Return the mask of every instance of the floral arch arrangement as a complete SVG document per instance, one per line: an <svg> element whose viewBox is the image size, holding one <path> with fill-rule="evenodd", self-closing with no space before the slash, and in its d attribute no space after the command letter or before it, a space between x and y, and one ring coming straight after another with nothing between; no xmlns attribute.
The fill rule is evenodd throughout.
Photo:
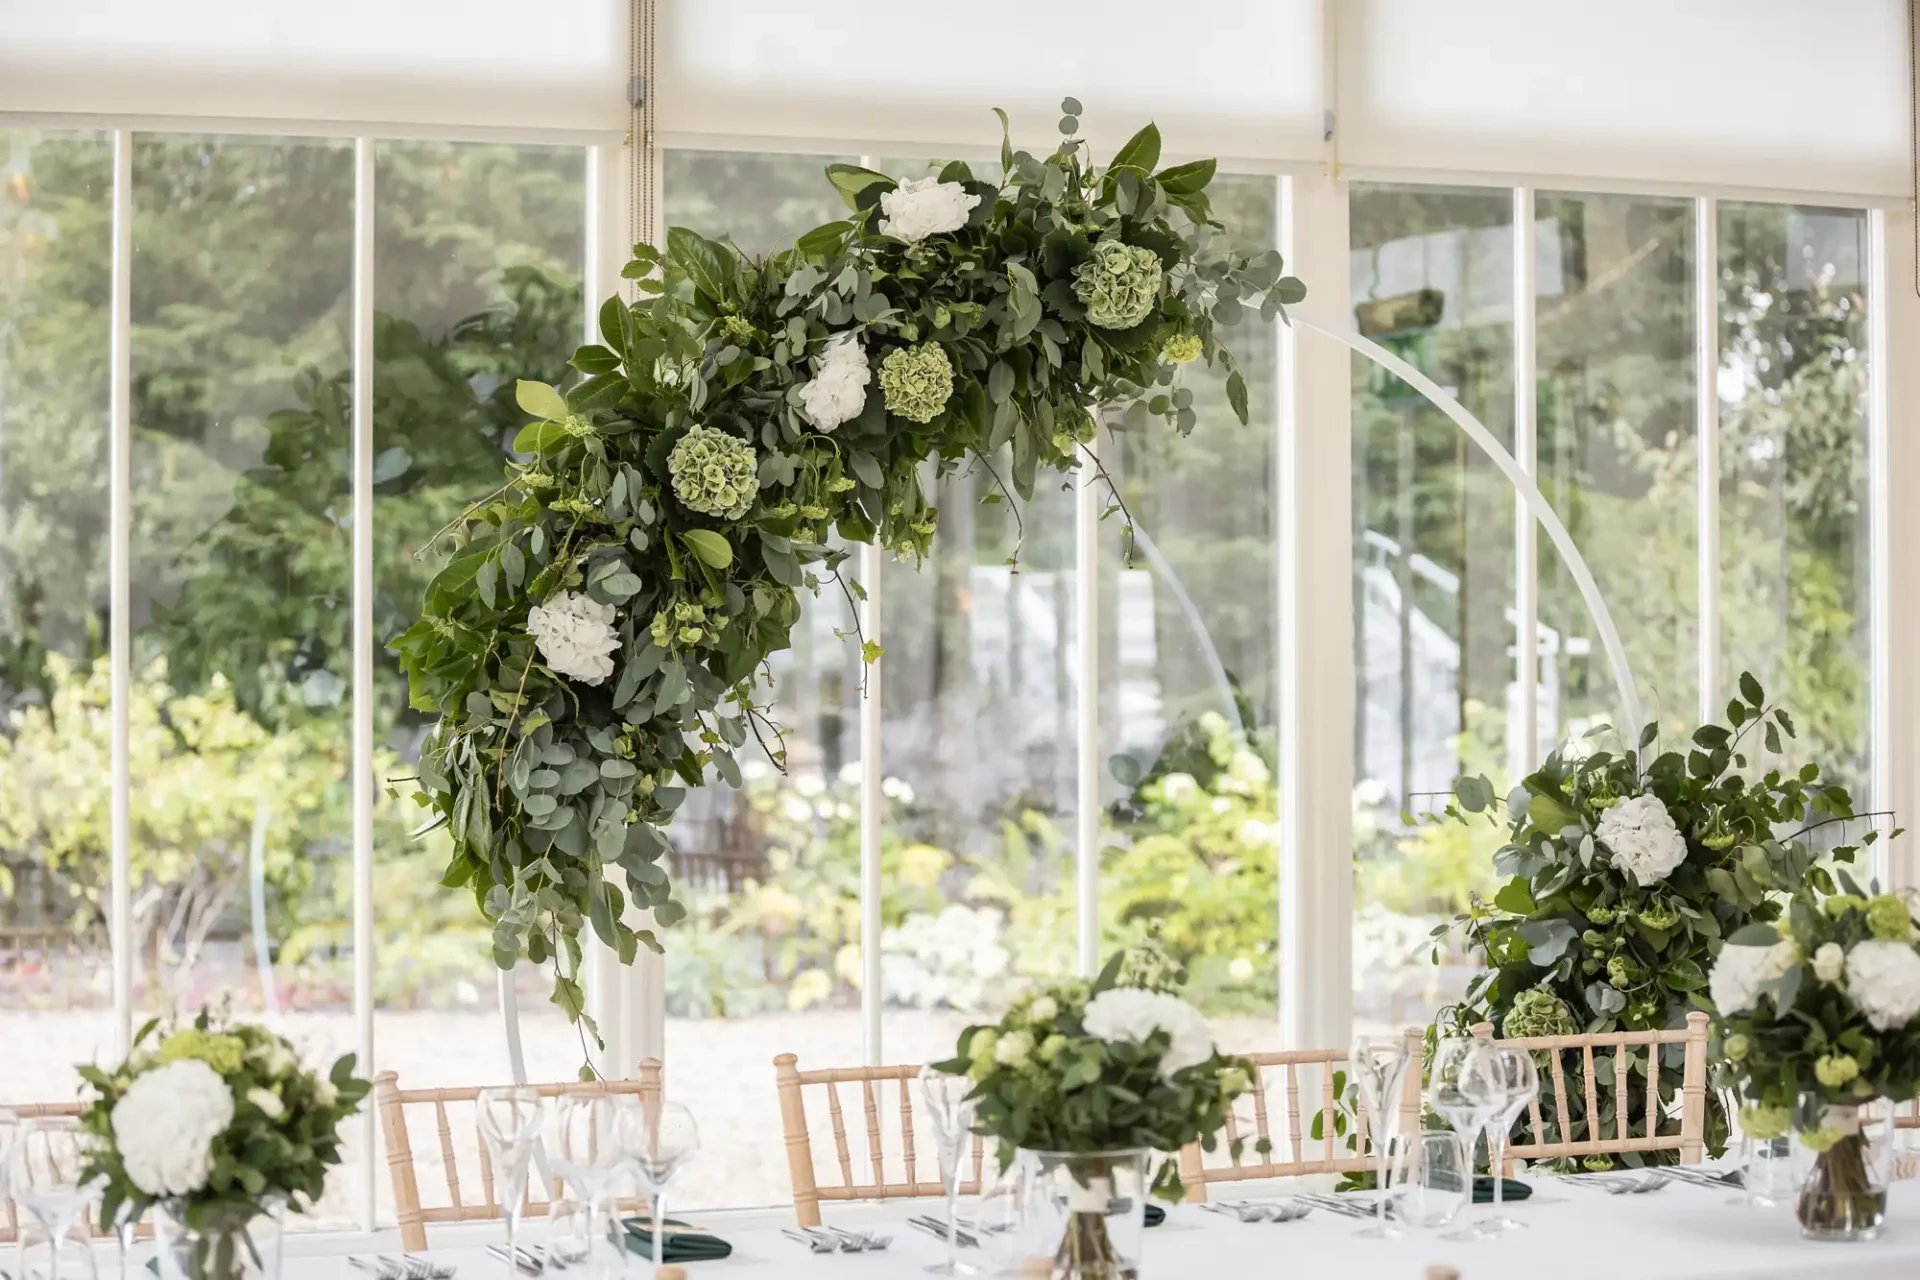
<svg viewBox="0 0 1920 1280"><path fill-rule="evenodd" d="M1159 168L1160 134L1149 123L1103 169L1092 166L1069 98L1057 148L1043 159L1011 147L1002 113L1001 182L983 181L960 161L903 184L855 165L826 169L851 211L763 260L681 228L669 229L665 254L641 244L625 269L642 300L609 299L600 310L601 343L580 347L570 362L585 377L566 391L521 381L518 402L535 419L518 433L506 483L449 527L457 551L428 587L422 619L396 641L415 708L441 716L421 752L421 799L454 840L445 886L469 888L492 925L495 963L554 963L554 1003L584 1019L580 935L588 926L626 962L660 940L622 920L629 902L669 927L685 913L670 896L663 828L709 768L733 786L750 739L783 766L782 740L763 703L768 655L788 647L801 589L862 591L841 572L852 541L923 557L939 521L925 487L930 468L986 467L1003 497L1030 497L1041 476L1094 465L1094 430L1193 429L1196 417L1178 367L1200 359L1226 371L1230 404L1245 423L1247 388L1217 330L1253 308L1269 319L1306 294L1275 253L1233 252L1207 203L1213 159Z"/></svg>

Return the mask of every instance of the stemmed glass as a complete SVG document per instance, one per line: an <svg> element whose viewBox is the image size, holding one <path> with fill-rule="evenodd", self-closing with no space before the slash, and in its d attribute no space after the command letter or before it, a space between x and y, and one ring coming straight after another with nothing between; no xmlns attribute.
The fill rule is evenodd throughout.
<svg viewBox="0 0 1920 1280"><path fill-rule="evenodd" d="M517 1235L525 1204L525 1188L529 1165L545 1113L545 1101L536 1088L528 1086L482 1089L476 1101L480 1129L495 1170L506 1229L509 1277L517 1276Z"/></svg>
<svg viewBox="0 0 1920 1280"><path fill-rule="evenodd" d="M591 1093L567 1096L558 1108L552 1171L565 1182L582 1206L589 1233L582 1256L592 1257L605 1238L601 1231L602 1212L612 1198L618 1182L633 1166L632 1154L627 1137L637 1134L639 1100L631 1095ZM611 1259L606 1259L602 1269L613 1269Z"/></svg>
<svg viewBox="0 0 1920 1280"><path fill-rule="evenodd" d="M698 1128L688 1108L678 1102L653 1101L621 1110L618 1119L621 1146L632 1163L642 1192L648 1196L653 1257L656 1273L664 1263L666 1189L681 1169L698 1153L699 1145Z"/></svg>
<svg viewBox="0 0 1920 1280"><path fill-rule="evenodd" d="M1438 1042L1429 1072L1428 1103L1452 1126L1465 1148L1468 1177L1468 1204L1472 1201L1472 1175L1475 1151L1482 1133L1494 1115L1494 1107L1477 1083L1481 1072L1481 1057L1488 1047L1486 1042L1467 1038L1445 1038ZM1451 1240L1471 1240L1480 1237L1475 1226L1466 1225L1442 1237Z"/></svg>
<svg viewBox="0 0 1920 1280"><path fill-rule="evenodd" d="M1387 1220L1387 1187L1391 1140L1410 1059L1401 1036L1360 1035L1353 1040L1348 1062L1367 1114L1369 1137L1376 1157L1376 1224L1358 1233L1362 1237L1380 1239L1397 1237L1403 1233Z"/></svg>
<svg viewBox="0 0 1920 1280"><path fill-rule="evenodd" d="M75 1117L46 1117L22 1123L11 1145L9 1189L13 1199L31 1213L48 1237L50 1253L50 1277L61 1280L62 1254L68 1232L103 1191L103 1179L82 1180L88 1156L88 1140ZM88 1272L93 1270L90 1251L82 1251Z"/></svg>
<svg viewBox="0 0 1920 1280"><path fill-rule="evenodd" d="M930 1066L922 1069L918 1078L921 1095L932 1121L947 1216L947 1261L927 1266L928 1273L951 1276L973 1274L975 1270L960 1263L957 1252L957 1206L962 1159L974 1114L974 1102L969 1096L972 1086L967 1077L939 1072Z"/></svg>
<svg viewBox="0 0 1920 1280"><path fill-rule="evenodd" d="M1512 1124L1522 1110L1539 1094L1539 1075L1530 1051L1488 1043L1475 1057L1475 1068L1462 1083L1467 1094L1481 1099L1488 1108L1487 1128L1490 1163L1494 1189L1492 1213L1475 1221L1476 1228L1484 1235L1496 1235L1523 1228L1528 1225L1503 1213L1503 1156Z"/></svg>

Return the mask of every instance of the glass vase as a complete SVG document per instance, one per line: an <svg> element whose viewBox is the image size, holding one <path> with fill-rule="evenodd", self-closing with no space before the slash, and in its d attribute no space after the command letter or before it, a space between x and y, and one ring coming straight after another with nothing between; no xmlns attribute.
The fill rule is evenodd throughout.
<svg viewBox="0 0 1920 1280"><path fill-rule="evenodd" d="M284 1200L271 1198L254 1205L212 1205L162 1201L154 1210L159 1280L279 1280L281 1270Z"/></svg>
<svg viewBox="0 0 1920 1280"><path fill-rule="evenodd" d="M1817 1118L1795 1124L1796 1215L1804 1238L1826 1241L1862 1241L1876 1238L1885 1219L1892 1133L1892 1108L1884 1099L1853 1105L1824 1105L1817 1095L1804 1095L1794 1115Z"/></svg>
<svg viewBox="0 0 1920 1280"><path fill-rule="evenodd" d="M1153 1171L1152 1153L1140 1148L1100 1152L1021 1152L1030 1178L1026 1198L1027 1226L1020 1234L1039 1262L1050 1255L1052 1280L1138 1280L1145 1209Z"/></svg>

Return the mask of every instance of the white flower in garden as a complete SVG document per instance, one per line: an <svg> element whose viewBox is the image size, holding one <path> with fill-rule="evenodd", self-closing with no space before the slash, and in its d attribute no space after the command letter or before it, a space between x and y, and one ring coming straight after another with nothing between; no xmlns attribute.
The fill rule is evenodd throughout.
<svg viewBox="0 0 1920 1280"><path fill-rule="evenodd" d="M880 206L883 218L879 225L880 232L910 243L917 242L931 235L956 231L965 226L971 212L980 202L980 196L968 193L960 183L944 183L932 176L904 182L895 189L880 195Z"/></svg>
<svg viewBox="0 0 1920 1280"><path fill-rule="evenodd" d="M1686 859L1686 842L1663 803L1654 795L1647 793L1622 800L1602 813L1596 832L1598 839L1612 851L1614 865L1628 874L1636 884L1644 886L1662 881Z"/></svg>
<svg viewBox="0 0 1920 1280"><path fill-rule="evenodd" d="M1214 1054L1214 1041L1210 1027L1196 1008L1175 996L1138 988L1115 988L1101 993L1088 1003L1082 1022L1088 1034L1112 1042L1125 1041L1144 1043L1156 1030L1165 1031L1171 1040L1159 1064L1158 1071L1164 1080L1179 1071L1203 1063Z"/></svg>
<svg viewBox="0 0 1920 1280"><path fill-rule="evenodd" d="M830 338L819 356L815 377L800 387L801 402L808 418L819 431L829 432L864 411L868 386L872 376L866 352L854 334L840 333Z"/></svg>
<svg viewBox="0 0 1920 1280"><path fill-rule="evenodd" d="M543 604L530 608L527 626L547 664L558 674L589 684L600 684L614 673L612 655L621 644L614 628L615 609L576 592L561 592Z"/></svg>
<svg viewBox="0 0 1920 1280"><path fill-rule="evenodd" d="M1239 983L1244 983L1251 980L1255 972L1253 963L1245 957L1237 957L1229 964L1229 975L1232 980Z"/></svg>
<svg viewBox="0 0 1920 1280"><path fill-rule="evenodd" d="M1265 785L1270 779L1270 772L1262 759L1251 751L1239 750L1234 752L1228 767L1228 776L1235 785L1234 789L1245 793Z"/></svg>
<svg viewBox="0 0 1920 1280"><path fill-rule="evenodd" d="M1160 780L1161 796L1166 803L1176 805L1198 791L1198 784L1191 775L1184 773L1170 773Z"/></svg>
<svg viewBox="0 0 1920 1280"><path fill-rule="evenodd" d="M202 1060L187 1058L174 1061L136 1078L113 1109L111 1119L115 1140L130 1180L145 1194L158 1197L188 1195L205 1187L212 1166L211 1143L231 1124L236 1106L225 1080Z"/></svg>
<svg viewBox="0 0 1920 1280"><path fill-rule="evenodd" d="M1819 947L1812 958L1812 966L1816 976L1822 982L1830 985L1839 981L1844 972L1846 963L1846 955L1842 947L1837 943L1829 942Z"/></svg>
<svg viewBox="0 0 1920 1280"><path fill-rule="evenodd" d="M1764 985L1781 977L1797 958L1797 949L1791 941L1784 940L1768 946L1725 945L1709 976L1709 993L1721 1016L1743 1013L1754 1009Z"/></svg>
<svg viewBox="0 0 1920 1280"><path fill-rule="evenodd" d="M1920 955L1907 944L1878 940L1868 940L1857 943L1847 957L1847 990L1875 1029L1883 1032L1904 1026L1920 1013Z"/></svg>
<svg viewBox="0 0 1920 1280"><path fill-rule="evenodd" d="M284 1115L285 1107L279 1096L267 1089L255 1086L247 1091L246 1100L258 1109L270 1119L277 1119Z"/></svg>
<svg viewBox="0 0 1920 1280"><path fill-rule="evenodd" d="M1032 1034L1025 1031L1014 1031L1000 1038L994 1050L995 1060L999 1065L1016 1068L1026 1065L1034 1046Z"/></svg>

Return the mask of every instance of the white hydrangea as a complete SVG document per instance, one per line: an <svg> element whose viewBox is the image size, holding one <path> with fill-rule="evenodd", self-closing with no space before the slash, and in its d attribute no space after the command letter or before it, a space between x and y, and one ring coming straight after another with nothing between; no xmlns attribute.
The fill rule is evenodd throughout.
<svg viewBox="0 0 1920 1280"><path fill-rule="evenodd" d="M932 176L901 183L896 189L880 195L880 206L883 217L878 230L909 243L917 242L931 235L952 232L965 226L971 211L980 203L980 196L968 193L960 183L944 183Z"/></svg>
<svg viewBox="0 0 1920 1280"><path fill-rule="evenodd" d="M1857 943L1847 957L1847 990L1874 1028L1883 1032L1904 1026L1920 1013L1920 954L1907 944L1878 940L1868 940Z"/></svg>
<svg viewBox="0 0 1920 1280"><path fill-rule="evenodd" d="M1197 1009L1173 995L1136 988L1114 988L1096 995L1087 1006L1082 1020L1087 1033L1105 1041L1145 1042L1156 1030L1165 1030L1171 1041L1157 1068L1163 1080L1179 1071L1200 1064L1212 1056L1215 1048L1211 1028Z"/></svg>
<svg viewBox="0 0 1920 1280"><path fill-rule="evenodd" d="M142 1192L155 1197L187 1195L204 1188L212 1168L211 1144L233 1120L235 1108L232 1092L216 1071L200 1059L179 1059L136 1078L111 1113L111 1125L128 1177Z"/></svg>
<svg viewBox="0 0 1920 1280"><path fill-rule="evenodd" d="M1636 884L1644 886L1662 881L1686 859L1686 843L1665 806L1656 796L1648 793L1624 799L1604 812L1599 820L1596 835L1612 852L1614 865L1629 875Z"/></svg>
<svg viewBox="0 0 1920 1280"><path fill-rule="evenodd" d="M1033 1001L1028 1010L1029 1021L1040 1025L1053 1021L1058 1015L1058 1003L1052 996L1041 996Z"/></svg>
<svg viewBox="0 0 1920 1280"><path fill-rule="evenodd" d="M1817 949L1812 958L1812 967L1818 980L1829 985L1838 982L1844 973L1846 962L1846 955L1844 950L1838 943L1828 942Z"/></svg>
<svg viewBox="0 0 1920 1280"><path fill-rule="evenodd" d="M614 626L615 608L574 592L561 592L544 603L529 610L528 628L548 665L558 674L589 684L600 684L614 673L612 655L620 645Z"/></svg>
<svg viewBox="0 0 1920 1280"><path fill-rule="evenodd" d="M866 352L853 333L839 333L830 338L819 356L815 377L800 387L801 402L808 418L819 431L829 432L864 411L871 372Z"/></svg>
<svg viewBox="0 0 1920 1280"><path fill-rule="evenodd" d="M280 1119L285 1113L285 1107L279 1096L270 1090L256 1086L247 1091L246 1100L270 1119Z"/></svg>
<svg viewBox="0 0 1920 1280"><path fill-rule="evenodd" d="M1782 940L1769 946L1727 945L1723 947L1709 976L1709 994L1720 1014L1724 1016L1748 1012L1756 1005L1763 986L1781 977L1798 959L1797 949L1791 940Z"/></svg>
<svg viewBox="0 0 1920 1280"><path fill-rule="evenodd" d="M1023 1030L1010 1033L1000 1038L995 1047L995 1061L1000 1065L1015 1068L1026 1066L1034 1046L1033 1035Z"/></svg>

